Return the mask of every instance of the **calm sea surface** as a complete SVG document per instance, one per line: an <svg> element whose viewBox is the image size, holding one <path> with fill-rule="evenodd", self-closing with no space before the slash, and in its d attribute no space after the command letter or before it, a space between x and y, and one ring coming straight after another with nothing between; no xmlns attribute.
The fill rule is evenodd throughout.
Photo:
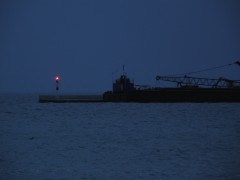
<svg viewBox="0 0 240 180"><path fill-rule="evenodd" d="M56 104L52 103L39 104L37 95L0 95L0 180L17 179L114 179L223 179L240 179L240 103L158 103L76 103Z"/></svg>

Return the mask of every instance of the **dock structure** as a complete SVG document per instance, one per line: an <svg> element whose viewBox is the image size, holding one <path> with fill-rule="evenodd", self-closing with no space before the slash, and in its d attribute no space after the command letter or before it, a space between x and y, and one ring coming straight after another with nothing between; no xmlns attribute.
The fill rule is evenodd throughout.
<svg viewBox="0 0 240 180"><path fill-rule="evenodd" d="M149 103L180 103L184 102L199 103L215 103L220 102L224 103L235 102L240 103L240 80L232 80L221 77L216 79L215 78L211 78L191 77L187 75L190 74L202 72L220 68L236 64L240 66L240 61L233 62L233 63L206 69L188 73L178 74L167 76L163 76L157 75L156 78L157 81L161 80L171 82L177 83L177 87L157 87L143 86L135 85L134 82L129 79L124 71L124 65L123 68L123 74L117 79L113 82L111 91L107 91L100 95L59 95L59 87L60 77L58 74L55 78L56 86L56 94L47 96L39 96L39 102L42 103L89 103L112 102L120 102Z"/></svg>
<svg viewBox="0 0 240 180"><path fill-rule="evenodd" d="M102 95L40 95L38 101L41 103L93 103L104 102Z"/></svg>

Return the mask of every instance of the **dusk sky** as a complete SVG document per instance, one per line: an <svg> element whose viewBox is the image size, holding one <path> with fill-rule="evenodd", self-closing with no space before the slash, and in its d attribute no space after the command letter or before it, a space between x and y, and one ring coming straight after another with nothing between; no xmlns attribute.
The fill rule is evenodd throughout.
<svg viewBox="0 0 240 180"><path fill-rule="evenodd" d="M53 93L55 89L54 78L57 73L60 77L60 92L65 93L100 93L111 89L112 79L120 75L124 64L127 75L138 84L155 86L155 75L168 75L193 71L227 64L240 60L240 0L234 0L0 0L0 93L16 92L27 93ZM240 66L234 65L220 70L193 75L199 77L211 77L216 78L221 76L232 79L240 79Z"/></svg>

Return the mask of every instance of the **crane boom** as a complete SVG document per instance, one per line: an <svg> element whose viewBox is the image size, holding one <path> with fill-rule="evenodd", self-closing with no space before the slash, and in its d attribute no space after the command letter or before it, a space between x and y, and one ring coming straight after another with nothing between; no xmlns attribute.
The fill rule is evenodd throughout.
<svg viewBox="0 0 240 180"><path fill-rule="evenodd" d="M240 81L238 80L231 80L223 78L216 79L202 78L186 76L186 75L182 77L166 76L156 76L156 80L160 80L172 82L176 82L178 87L183 85L200 86L198 85L207 86L223 88L238 87L240 87Z"/></svg>
<svg viewBox="0 0 240 180"><path fill-rule="evenodd" d="M198 87L200 85L204 86L208 86L222 88L240 87L240 80L231 80L224 78L221 77L217 79L204 78L192 77L186 75L184 76L180 76L178 75L191 74L207 71L217 69L236 64L239 66L240 66L240 61L237 61L232 63L220 66L209 68L192 72L181 74L177 74L170 76L161 76L157 75L156 78L156 80L160 80L172 82L176 82L178 87L182 87L182 85L187 86L196 86Z"/></svg>

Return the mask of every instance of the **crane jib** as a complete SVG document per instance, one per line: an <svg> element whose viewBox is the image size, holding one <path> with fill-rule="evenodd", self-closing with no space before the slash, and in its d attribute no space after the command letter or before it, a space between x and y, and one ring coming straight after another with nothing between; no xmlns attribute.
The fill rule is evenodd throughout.
<svg viewBox="0 0 240 180"><path fill-rule="evenodd" d="M240 81L238 80L231 80L223 78L216 79L202 78L192 77L186 76L180 77L162 76L156 76L156 80L160 80L164 81L175 82L179 84L177 85L190 85L199 86L199 85L215 87L227 88L232 87L240 87Z"/></svg>
<svg viewBox="0 0 240 180"><path fill-rule="evenodd" d="M177 83L177 86L187 85L196 86L207 86L223 88L240 87L240 80L231 80L221 77L217 79L206 78L192 77L185 75L187 74L194 74L196 73L208 71L236 64L240 66L240 61L237 61L232 63L220 66L204 69L197 71L179 74L172 75L168 76L156 76L156 80L160 80L164 81L175 82ZM180 75L184 75L185 76L178 76Z"/></svg>

